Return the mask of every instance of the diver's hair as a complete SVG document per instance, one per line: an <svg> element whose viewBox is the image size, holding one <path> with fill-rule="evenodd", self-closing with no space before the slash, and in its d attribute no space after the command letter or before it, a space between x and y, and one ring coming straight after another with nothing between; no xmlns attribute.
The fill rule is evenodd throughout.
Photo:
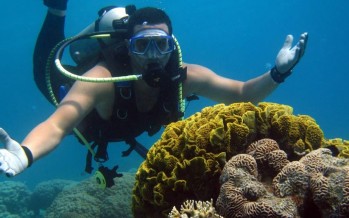
<svg viewBox="0 0 349 218"><path fill-rule="evenodd" d="M157 24L164 23L168 26L170 36L171 34L172 36L172 26L171 21L168 15L162 10L157 8L151 7L147 7L136 10L130 17L128 21L128 32L130 37L134 34L134 27L137 25L141 25L145 22L146 22L151 25Z"/></svg>

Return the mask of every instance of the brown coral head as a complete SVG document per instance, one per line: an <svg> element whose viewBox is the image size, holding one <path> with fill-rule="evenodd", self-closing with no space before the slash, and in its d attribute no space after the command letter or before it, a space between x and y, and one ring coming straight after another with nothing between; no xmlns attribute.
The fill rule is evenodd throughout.
<svg viewBox="0 0 349 218"><path fill-rule="evenodd" d="M255 160L251 155L245 154L240 154L231 158L226 164L223 169L222 173L220 177L220 184L222 184L234 177L236 176L236 170L237 168L241 168L256 178L257 178L258 174L257 168L257 164Z"/></svg>
<svg viewBox="0 0 349 218"><path fill-rule="evenodd" d="M235 187L234 183L230 181L228 181L222 185L221 188L220 194L216 202L216 208L219 214L223 216L224 217L236 217L239 213L241 216L241 212L244 204L248 202L246 198L243 195L242 191Z"/></svg>
<svg viewBox="0 0 349 218"><path fill-rule="evenodd" d="M279 173L282 169L284 167L289 163L289 160L287 158L287 153L282 150L276 150L271 152L267 155L267 159L268 165L274 172Z"/></svg>
<svg viewBox="0 0 349 218"><path fill-rule="evenodd" d="M278 144L275 140L268 138L263 138L265 139L261 139L250 144L245 152L253 156L256 160L258 164L261 163L263 164L267 159L267 154L271 152L272 151L280 149Z"/></svg>
<svg viewBox="0 0 349 218"><path fill-rule="evenodd" d="M306 194L306 191L309 185L308 180L308 175L303 164L297 161L295 161L286 165L281 171L273 180L274 193L278 196L281 197L289 196L295 194L303 195Z"/></svg>

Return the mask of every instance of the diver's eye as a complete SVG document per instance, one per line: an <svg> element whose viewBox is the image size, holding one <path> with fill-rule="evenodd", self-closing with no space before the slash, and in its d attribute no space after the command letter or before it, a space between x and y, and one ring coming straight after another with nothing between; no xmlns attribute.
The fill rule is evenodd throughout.
<svg viewBox="0 0 349 218"><path fill-rule="evenodd" d="M147 49L151 40L147 38L140 38L136 40L135 40L134 44L134 48L136 52L138 52L142 53L146 52Z"/></svg>
<svg viewBox="0 0 349 218"><path fill-rule="evenodd" d="M158 48L161 52L166 52L168 50L169 46L168 39L166 38L158 38L154 39L154 40Z"/></svg>

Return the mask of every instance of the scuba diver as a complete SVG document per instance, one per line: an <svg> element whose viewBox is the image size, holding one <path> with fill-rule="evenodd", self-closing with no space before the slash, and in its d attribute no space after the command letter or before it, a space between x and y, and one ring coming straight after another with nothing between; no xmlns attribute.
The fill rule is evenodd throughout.
<svg viewBox="0 0 349 218"><path fill-rule="evenodd" d="M99 19L77 37L95 38L102 37L98 32L108 32L109 39L102 38L94 41L99 43L96 49L84 49L84 44L76 40L75 49L72 40L64 41L64 24L68 0L44 0L44 4L49 8L36 44L34 55L34 75L37 86L49 101L57 106L56 110L44 121L33 128L21 143L11 138L5 130L0 128L0 141L5 145L0 150L0 171L9 176L15 176L30 166L37 160L55 149L64 137L72 133L78 136L80 142L91 146L89 150L95 160L102 162L108 159L106 149L109 142L125 141L131 147L122 154L126 156L134 150L145 158L148 150L134 139L145 131L151 136L160 130L161 126L177 121L183 117L183 100L193 95L202 96L219 103L249 102L258 103L270 94L288 77L305 52L308 37L308 33L301 34L299 41L293 46L293 35L288 35L281 49L277 55L274 67L263 74L244 82L220 76L211 70L200 65L181 62L181 50L174 36L170 18L163 10L151 7L136 9L133 5L122 8L108 7L100 10ZM60 49L70 43L72 57L78 64L73 67L60 65L61 56ZM102 167L100 172L113 177L122 176L116 172L117 166L109 171ZM51 51L62 39L54 60L50 62ZM73 72L78 78L73 80L60 72ZM91 172L91 165L87 164L86 171ZM114 77L116 82L111 82Z"/></svg>

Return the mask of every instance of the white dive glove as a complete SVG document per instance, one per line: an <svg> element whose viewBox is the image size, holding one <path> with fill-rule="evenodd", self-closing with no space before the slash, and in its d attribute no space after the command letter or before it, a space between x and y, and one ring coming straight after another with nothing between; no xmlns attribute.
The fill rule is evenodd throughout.
<svg viewBox="0 0 349 218"><path fill-rule="evenodd" d="M33 161L33 157L29 149L24 146L22 146L17 142L14 140L10 138L6 131L1 128L0 129L0 142L5 145L5 148L0 149L0 173L4 173L8 176L10 177L14 176L19 173L20 173L26 168L30 166Z"/></svg>
<svg viewBox="0 0 349 218"><path fill-rule="evenodd" d="M271 76L274 81L278 83L282 83L292 72L292 70L300 60L304 54L305 52L306 47L308 38L308 33L306 32L302 34L301 33L300 39L296 45L292 47L293 40L293 36L291 35L287 35L286 39L283 45L276 58L275 65L271 70Z"/></svg>

